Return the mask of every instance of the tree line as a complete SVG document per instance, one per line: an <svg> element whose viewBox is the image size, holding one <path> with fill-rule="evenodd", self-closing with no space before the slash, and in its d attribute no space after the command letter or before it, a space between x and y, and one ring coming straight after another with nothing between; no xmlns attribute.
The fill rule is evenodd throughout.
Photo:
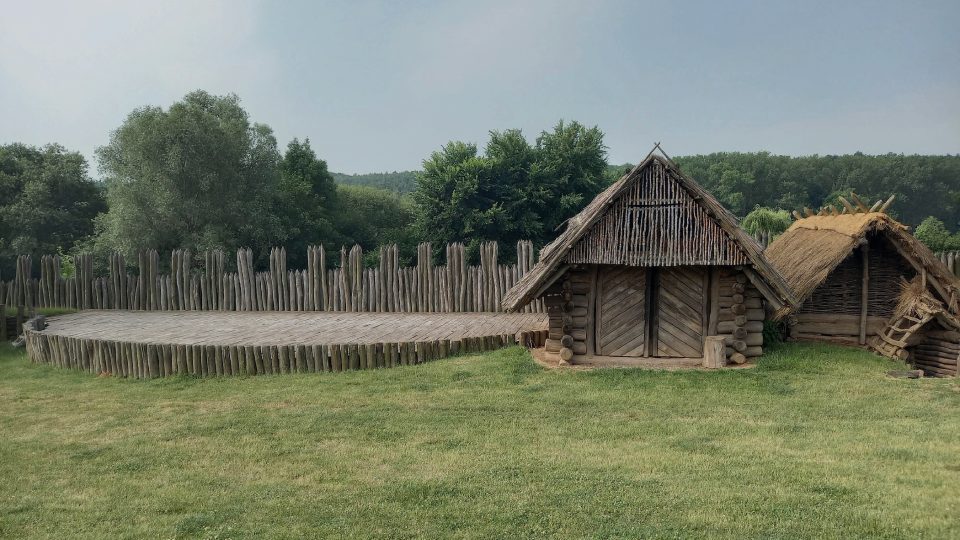
<svg viewBox="0 0 960 540"><path fill-rule="evenodd" d="M53 144L39 148L17 143L0 146L0 276L11 276L16 255L89 252L103 255L116 249L133 261L138 250L149 248L167 251L177 248L233 250L242 246L253 248L262 267L271 246L285 245L292 265L303 266L307 246L321 243L333 253L342 245L360 244L368 254L383 243L398 243L403 260L412 260L418 242L467 242L469 255L475 259L480 242L496 239L508 259L518 239L531 239L539 247L553 239L568 219L631 166L609 164L601 130L575 122L560 122L529 141L520 130L491 131L485 145L452 140L424 159L422 170L347 176L331 172L306 139L294 139L281 149L269 125L252 121L236 95L217 96L196 90L167 108L148 106L134 110L95 153L100 179L94 180L82 155ZM714 194L751 229L782 229L789 225L789 210L832 203L852 190L871 200L898 195L892 213L907 224L923 223L916 235L936 249L960 249L960 234L954 233L960 220L960 155L928 156L894 154L790 157L758 152L682 156L674 159L681 168Z"/></svg>

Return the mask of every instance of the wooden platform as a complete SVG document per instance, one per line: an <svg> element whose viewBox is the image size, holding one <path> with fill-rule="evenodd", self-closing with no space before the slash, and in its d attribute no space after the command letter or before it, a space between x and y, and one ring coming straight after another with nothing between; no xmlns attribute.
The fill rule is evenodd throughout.
<svg viewBox="0 0 960 540"><path fill-rule="evenodd" d="M143 378L183 374L198 376L326 371L386 367L419 363L457 353L489 350L517 343L533 346L541 345L546 336L546 315L537 313L417 313L277 312L183 312L107 311L94 310L47 318L47 328L41 331L27 330L27 350L33 361L83 369L91 372Z"/></svg>

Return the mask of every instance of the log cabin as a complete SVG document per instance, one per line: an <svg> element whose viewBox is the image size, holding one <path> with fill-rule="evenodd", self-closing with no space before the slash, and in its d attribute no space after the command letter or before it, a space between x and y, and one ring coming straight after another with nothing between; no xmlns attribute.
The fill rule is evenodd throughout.
<svg viewBox="0 0 960 540"><path fill-rule="evenodd" d="M841 196L842 208L824 207L817 213L805 208L806 215L795 212L796 222L766 248L766 256L788 283L799 301L788 319L788 335L794 339L823 341L868 347L884 355L909 361L930 375L956 375L960 345L960 323L957 319L959 296L957 278L931 251L885 212L893 198L869 206L853 193L851 202Z"/></svg>
<svg viewBox="0 0 960 540"><path fill-rule="evenodd" d="M763 354L763 320L786 314L795 300L788 286L765 257L759 243L739 227L737 219L695 181L684 175L668 157L652 153L597 197L567 223L563 234L542 249L539 262L505 295L502 308L512 312L541 297L549 312L549 337L542 352L550 362L598 365L698 366L717 367L731 363L742 364Z"/></svg>

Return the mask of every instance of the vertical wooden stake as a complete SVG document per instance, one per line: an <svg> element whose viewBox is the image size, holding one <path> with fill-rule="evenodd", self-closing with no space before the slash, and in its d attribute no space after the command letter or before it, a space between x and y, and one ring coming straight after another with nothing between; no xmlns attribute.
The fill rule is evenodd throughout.
<svg viewBox="0 0 960 540"><path fill-rule="evenodd" d="M707 368L720 368L726 366L726 358L724 340L723 336L715 336L711 335L704 338L704 355L703 366Z"/></svg>
<svg viewBox="0 0 960 540"><path fill-rule="evenodd" d="M861 309L859 327L859 338L858 342L861 346L866 344L866 337L868 308L869 256L869 244L865 243L861 248L862 273L861 302Z"/></svg>

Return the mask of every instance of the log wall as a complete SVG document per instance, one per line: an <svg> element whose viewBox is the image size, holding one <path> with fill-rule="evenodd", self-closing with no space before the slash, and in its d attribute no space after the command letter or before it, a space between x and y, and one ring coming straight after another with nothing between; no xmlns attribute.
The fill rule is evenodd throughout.
<svg viewBox="0 0 960 540"><path fill-rule="evenodd" d="M942 377L958 376L958 358L960 358L960 333L953 331L934 330L926 332L918 343L909 348L909 361L918 369L923 370L925 375L929 376Z"/></svg>
<svg viewBox="0 0 960 540"><path fill-rule="evenodd" d="M719 267L711 269L717 275L709 287L717 287L716 294L710 291L708 299L708 310L715 313L715 333L705 335L716 335L722 337L725 345L724 353L728 361L740 364L763 354L763 322L766 317L761 294L743 272L733 267ZM595 350L592 336L595 305L591 300L596 292L592 265L582 268L569 270L545 291L543 298L549 317L549 334L545 346L548 353L556 354L564 361L575 363L586 359Z"/></svg>
<svg viewBox="0 0 960 540"><path fill-rule="evenodd" d="M823 341L854 345L858 344L860 321L860 315L824 313L799 313L791 318L790 336L797 339ZM890 319L883 316L868 316L866 334L868 338L878 335Z"/></svg>
<svg viewBox="0 0 960 540"><path fill-rule="evenodd" d="M221 251L209 251L195 254L188 250L176 250L171 253L168 273L161 273L159 253L154 250L140 252L135 266L137 273L128 272L129 263L118 252L109 256L104 277L95 275L92 255L77 255L67 261L76 269L71 277L64 277L63 260L58 256L42 256L39 262L39 276L33 275L33 262L30 256L18 256L15 277L7 282L0 280L0 304L34 308L165 310L409 312L464 312L501 311L500 304L504 295L536 263L532 242L522 241L517 244L518 262L507 265L498 263L498 247L494 241L481 244L480 265L467 265L465 245L458 243L446 245L446 265L434 265L430 243L419 244L416 266L401 267L397 245L381 246L376 267L365 267L362 248L341 249L338 266L330 267L323 245L307 248L307 269L288 269L286 249L274 247L269 256L269 270L262 272L255 271L251 249L241 249L236 252L235 272L227 272L227 255ZM534 302L524 308L524 312L543 312L542 302Z"/></svg>
<svg viewBox="0 0 960 540"><path fill-rule="evenodd" d="M562 361L575 363L585 358L588 353L588 333L593 315L590 311L590 300L593 294L593 268L570 270L556 283L549 288L543 299L549 318L549 333L545 346L546 352L557 354Z"/></svg>
<svg viewBox="0 0 960 540"><path fill-rule="evenodd" d="M763 322L766 318L761 294L742 271L727 267L715 269L719 274L716 282L719 286L718 294L714 297L718 300L717 323L717 335L724 337L726 357L730 362L741 364L750 359L761 356L763 352Z"/></svg>

